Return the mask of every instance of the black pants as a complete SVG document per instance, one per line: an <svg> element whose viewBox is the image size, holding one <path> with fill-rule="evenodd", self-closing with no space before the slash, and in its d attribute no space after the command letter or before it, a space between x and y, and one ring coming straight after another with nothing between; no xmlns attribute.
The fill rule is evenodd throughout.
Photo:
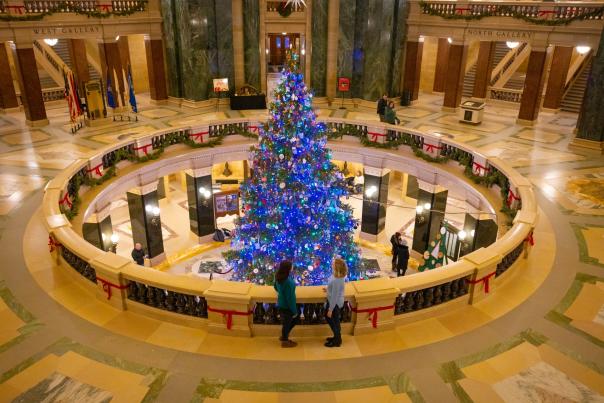
<svg viewBox="0 0 604 403"><path fill-rule="evenodd" d="M392 255L392 266L393 270L397 267L398 255L396 251L397 250L393 250Z"/></svg>
<svg viewBox="0 0 604 403"><path fill-rule="evenodd" d="M290 332L294 328L297 323L299 319L299 314L294 319L294 314L288 309L280 309L280 313L282 324L282 333L281 340L288 340Z"/></svg>
<svg viewBox="0 0 604 403"><path fill-rule="evenodd" d="M341 323L340 325L341 317L341 308L336 305L332 312L331 318L326 316L326 320L330 327L334 335L334 343L341 343L342 339L341 338ZM327 305L327 309L329 310L329 305Z"/></svg>
<svg viewBox="0 0 604 403"><path fill-rule="evenodd" d="M396 267L397 271L397 276L404 276L406 272L408 263L408 261L399 261L399 262Z"/></svg>

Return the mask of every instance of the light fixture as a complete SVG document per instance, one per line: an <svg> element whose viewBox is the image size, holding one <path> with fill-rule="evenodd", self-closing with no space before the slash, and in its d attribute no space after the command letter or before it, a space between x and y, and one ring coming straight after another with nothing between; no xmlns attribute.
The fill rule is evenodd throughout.
<svg viewBox="0 0 604 403"><path fill-rule="evenodd" d="M199 193L203 195L205 199L209 199L212 193L212 192L204 187L200 187L199 189Z"/></svg>
<svg viewBox="0 0 604 403"><path fill-rule="evenodd" d="M149 213L153 212L152 211L152 208L154 208L150 205L148 203L145 207L145 211Z"/></svg>
<svg viewBox="0 0 604 403"><path fill-rule="evenodd" d="M47 38L49 39L44 39L44 42L48 45L52 47L56 45L58 43L58 39L56 38Z"/></svg>
<svg viewBox="0 0 604 403"><path fill-rule="evenodd" d="M453 41L451 37L448 37L447 40L450 45Z"/></svg>
<svg viewBox="0 0 604 403"><path fill-rule="evenodd" d="M420 35L418 41L418 42L423 43L425 41L425 37L422 35Z"/></svg>
<svg viewBox="0 0 604 403"><path fill-rule="evenodd" d="M302 55L305 55L305 49L302 49L301 52Z"/></svg>
<svg viewBox="0 0 604 403"><path fill-rule="evenodd" d="M464 240L466 238L467 234L464 230L462 230L458 232L458 237L460 240Z"/></svg>
<svg viewBox="0 0 604 403"><path fill-rule="evenodd" d="M422 214L424 209L423 206L419 205L416 207L416 211L418 214Z"/></svg>
<svg viewBox="0 0 604 403"><path fill-rule="evenodd" d="M287 35L287 32L282 32L282 35Z"/></svg>
<svg viewBox="0 0 604 403"><path fill-rule="evenodd" d="M118 34L115 38L116 41L118 41L120 37Z"/></svg>
<svg viewBox="0 0 604 403"><path fill-rule="evenodd" d="M430 210L431 206L431 204L429 203L425 203L423 206L424 209L426 210Z"/></svg>
<svg viewBox="0 0 604 403"><path fill-rule="evenodd" d="M269 52L269 49L267 48L266 47L265 52L268 56Z"/></svg>
<svg viewBox="0 0 604 403"><path fill-rule="evenodd" d="M304 0L287 0L286 5L287 6L290 4L296 8L300 8L303 4L304 7L306 7L306 4Z"/></svg>
<svg viewBox="0 0 604 403"><path fill-rule="evenodd" d="M119 240L119 235L115 232L111 234L110 239L113 245L114 244L118 244Z"/></svg>
<svg viewBox="0 0 604 403"><path fill-rule="evenodd" d="M232 175L232 171L230 170L228 162L225 162L225 164L223 172L222 171L223 176L228 177L231 175Z"/></svg>
<svg viewBox="0 0 604 403"><path fill-rule="evenodd" d="M589 52L592 49L588 46L577 46L576 49L579 54L583 55Z"/></svg>
<svg viewBox="0 0 604 403"><path fill-rule="evenodd" d="M376 186L370 186L365 192L366 196L369 198L373 197L373 196L377 191L378 190Z"/></svg>
<svg viewBox="0 0 604 403"><path fill-rule="evenodd" d="M475 236L475 230L471 230L470 234L472 238L473 237Z"/></svg>
<svg viewBox="0 0 604 403"><path fill-rule="evenodd" d="M506 46L510 49L514 49L519 46L519 42L513 41L506 41Z"/></svg>

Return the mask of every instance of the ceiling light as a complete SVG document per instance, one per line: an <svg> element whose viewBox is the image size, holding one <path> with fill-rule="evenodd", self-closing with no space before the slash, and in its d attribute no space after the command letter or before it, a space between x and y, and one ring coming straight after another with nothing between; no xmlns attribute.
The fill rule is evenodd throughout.
<svg viewBox="0 0 604 403"><path fill-rule="evenodd" d="M519 42L512 41L508 41L507 40L506 45L509 49L514 49L519 46Z"/></svg>
<svg viewBox="0 0 604 403"><path fill-rule="evenodd" d="M56 45L58 43L58 39L54 38L50 39L44 39L44 42L48 45L52 47Z"/></svg>
<svg viewBox="0 0 604 403"><path fill-rule="evenodd" d="M462 230L458 232L458 237L460 240L464 240L465 239L467 234L466 233L464 230Z"/></svg>
<svg viewBox="0 0 604 403"><path fill-rule="evenodd" d="M453 41L451 37L448 37L447 40L450 45Z"/></svg>
<svg viewBox="0 0 604 403"><path fill-rule="evenodd" d="M377 191L377 187L375 186L370 186L366 191L365 193L368 198L371 198Z"/></svg>
<svg viewBox="0 0 604 403"><path fill-rule="evenodd" d="M577 46L576 49L579 54L583 55L589 52L592 49L588 46Z"/></svg>

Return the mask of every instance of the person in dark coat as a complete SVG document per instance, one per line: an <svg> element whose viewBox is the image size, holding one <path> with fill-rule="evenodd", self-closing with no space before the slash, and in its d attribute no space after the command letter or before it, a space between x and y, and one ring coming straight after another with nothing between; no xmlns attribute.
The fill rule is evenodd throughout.
<svg viewBox="0 0 604 403"><path fill-rule="evenodd" d="M134 261L139 265L144 266L144 260L146 255L140 243L136 243L133 250L132 251L131 255Z"/></svg>
<svg viewBox="0 0 604 403"><path fill-rule="evenodd" d="M385 94L378 100L377 105L377 113L380 117L380 121L384 123L386 107L388 103L387 94Z"/></svg>
<svg viewBox="0 0 604 403"><path fill-rule="evenodd" d="M397 266L397 261L399 249L399 242L401 238L401 236L400 232L397 232L391 236L390 240L392 247L392 271L396 271L395 270Z"/></svg>
<svg viewBox="0 0 604 403"><path fill-rule="evenodd" d="M396 266L397 272L397 276L404 276L406 272L408 264L409 257L410 257L408 245L406 240L400 238L399 241L397 257L398 255L398 261Z"/></svg>

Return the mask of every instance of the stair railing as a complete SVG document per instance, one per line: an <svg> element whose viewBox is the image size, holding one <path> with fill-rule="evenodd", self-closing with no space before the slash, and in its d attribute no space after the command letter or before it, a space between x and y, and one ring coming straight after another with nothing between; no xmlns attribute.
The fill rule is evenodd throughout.
<svg viewBox="0 0 604 403"><path fill-rule="evenodd" d="M583 55L579 55L579 58L569 67L569 71L566 78L566 82L562 99L563 99L574 85L577 80L583 73L587 69L590 64L592 52L591 51Z"/></svg>
<svg viewBox="0 0 604 403"><path fill-rule="evenodd" d="M526 48L527 44L526 43L522 43L514 49L510 49L493 70L491 75L491 79L490 84L494 86L500 86L496 84L506 72L510 67L518 55Z"/></svg>
<svg viewBox="0 0 604 403"><path fill-rule="evenodd" d="M40 40L33 41L36 58L36 60L46 71L58 86L64 86L64 82L63 71L71 71L70 67L66 64L60 56L56 54L52 47Z"/></svg>
<svg viewBox="0 0 604 403"><path fill-rule="evenodd" d="M517 50L513 55L511 59L507 60L505 64L498 75L495 81L491 81L491 86L500 88L504 87L507 82L512 76L524 61L529 57L531 49L530 45L524 43L512 50Z"/></svg>

